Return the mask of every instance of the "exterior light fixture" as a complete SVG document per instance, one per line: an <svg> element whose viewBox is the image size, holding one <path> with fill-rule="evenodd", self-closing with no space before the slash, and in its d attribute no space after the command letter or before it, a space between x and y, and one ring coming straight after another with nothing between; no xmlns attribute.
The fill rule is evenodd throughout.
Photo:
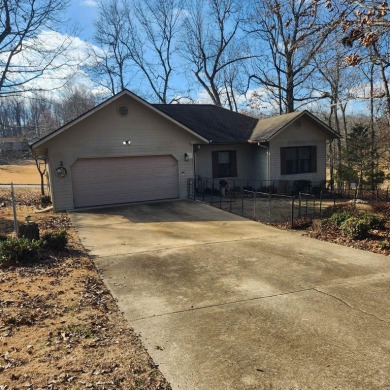
<svg viewBox="0 0 390 390"><path fill-rule="evenodd" d="M190 156L189 155L188 153L184 153L184 159L185 161L189 161Z"/></svg>
<svg viewBox="0 0 390 390"><path fill-rule="evenodd" d="M123 145L130 145L131 143L131 141L129 140L125 140L124 142L123 140Z"/></svg>

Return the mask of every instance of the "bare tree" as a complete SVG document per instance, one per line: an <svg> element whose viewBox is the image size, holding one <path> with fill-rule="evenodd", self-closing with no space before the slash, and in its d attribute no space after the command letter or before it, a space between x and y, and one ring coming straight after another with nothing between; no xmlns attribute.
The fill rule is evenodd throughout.
<svg viewBox="0 0 390 390"><path fill-rule="evenodd" d="M93 68L99 82L114 95L128 86L130 67L130 55L128 49L127 44L132 38L128 23L128 19L131 9L129 2L126 0L121 1L117 0L112 0L106 1L102 0L99 4L99 15L94 24L95 30L95 41L101 48L101 50L92 49L97 61Z"/></svg>
<svg viewBox="0 0 390 390"><path fill-rule="evenodd" d="M29 113L29 120L26 127L26 136L29 138L40 138L51 131L58 127L58 123L54 119L53 112L52 114L53 103L51 99L50 99L42 93L40 93L28 99Z"/></svg>
<svg viewBox="0 0 390 390"><path fill-rule="evenodd" d="M224 105L224 98L230 108L235 107L235 92L236 85L235 81L239 79L237 69L232 65L239 65L253 57L240 37L240 26L242 21L240 17L241 3L236 0L194 0L188 3L187 16L184 24L185 30L182 46L182 54L191 66L191 70L199 84L203 87L214 104L220 106Z"/></svg>
<svg viewBox="0 0 390 390"><path fill-rule="evenodd" d="M174 57L177 49L176 44L176 38L181 29L181 24L184 0L144 0L136 5L135 19L130 21L131 30L133 39L128 42L129 53L133 62L142 73L151 88L153 97L158 99L161 103L171 103L175 98L171 93L172 88L171 81L175 71L174 66Z"/></svg>
<svg viewBox="0 0 390 390"><path fill-rule="evenodd" d="M280 113L293 112L296 108L296 104L302 104L316 98L307 87L307 81L315 69L313 65L313 59L323 48L329 35L335 27L334 23L328 18L324 21L324 15L329 16L320 9L317 1L310 2L303 0L253 0L249 7L248 18L249 31L259 58L253 61L253 69L249 80L256 83L254 84L267 89L269 95L278 103Z"/></svg>
<svg viewBox="0 0 390 390"><path fill-rule="evenodd" d="M36 166L40 176L40 183L41 195L42 197L45 196L44 179L46 173L47 167L47 163L46 158L42 157L33 156Z"/></svg>
<svg viewBox="0 0 390 390"><path fill-rule="evenodd" d="M65 60L56 61L69 46L73 40L68 36L63 36L63 40L55 44L42 41L39 36L44 30L51 31L53 27L59 20L68 4L68 0L0 0L0 96L19 93L32 88L30 82L49 72L68 65Z"/></svg>
<svg viewBox="0 0 390 390"><path fill-rule="evenodd" d="M62 94L61 98L59 102L55 104L55 112L58 122L58 126L69 122L89 110L96 106L97 100L95 96L83 86L70 85L65 88Z"/></svg>
<svg viewBox="0 0 390 390"><path fill-rule="evenodd" d="M107 2L103 1L99 2L99 18L95 24L95 39L102 49L98 53L95 49L95 54L98 59L95 71L107 80L105 86L114 94L127 87L130 83L135 86L137 79L142 95L147 95L149 90L152 98L162 103L170 103L174 98L172 91L171 82L174 72L173 58L176 50L175 40L181 25L181 14L183 7L183 0L147 0L131 3L127 0L111 0ZM145 82L149 89L145 90Z"/></svg>

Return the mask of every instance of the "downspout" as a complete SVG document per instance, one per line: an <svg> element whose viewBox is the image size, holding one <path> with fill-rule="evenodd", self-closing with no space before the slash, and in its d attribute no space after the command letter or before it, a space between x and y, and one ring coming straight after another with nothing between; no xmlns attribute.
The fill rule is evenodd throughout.
<svg viewBox="0 0 390 390"><path fill-rule="evenodd" d="M195 181L197 174L197 173L196 152L200 149L200 145L194 144L193 145L193 177Z"/></svg>

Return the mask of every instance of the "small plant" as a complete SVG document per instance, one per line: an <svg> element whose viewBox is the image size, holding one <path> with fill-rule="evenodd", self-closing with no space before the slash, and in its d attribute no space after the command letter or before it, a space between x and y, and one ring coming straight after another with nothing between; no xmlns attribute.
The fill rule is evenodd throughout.
<svg viewBox="0 0 390 390"><path fill-rule="evenodd" d="M364 218L370 226L371 229L384 229L386 223L386 219L380 215L379 214L369 213L367 212L362 214L362 218Z"/></svg>
<svg viewBox="0 0 390 390"><path fill-rule="evenodd" d="M63 251L65 248L68 242L67 232L64 230L62 230L58 232L53 232L47 233L42 236L43 245L45 249L47 249L55 251Z"/></svg>
<svg viewBox="0 0 390 390"><path fill-rule="evenodd" d="M382 241L380 244L380 246L381 250L385 250L390 249L390 242L388 241Z"/></svg>
<svg viewBox="0 0 390 390"><path fill-rule="evenodd" d="M352 239L363 239L367 237L370 229L370 224L365 218L352 216L341 223L340 228L344 235Z"/></svg>
<svg viewBox="0 0 390 390"><path fill-rule="evenodd" d="M9 264L32 262L36 261L38 258L39 252L42 246L42 241L38 240L33 240L31 241L25 238L18 238L14 239L10 239L0 242L0 263L11 263Z"/></svg>
<svg viewBox="0 0 390 390"><path fill-rule="evenodd" d="M336 211L330 216L329 220L330 222L338 227L340 227L345 221L354 216L354 211L350 209L341 209Z"/></svg>

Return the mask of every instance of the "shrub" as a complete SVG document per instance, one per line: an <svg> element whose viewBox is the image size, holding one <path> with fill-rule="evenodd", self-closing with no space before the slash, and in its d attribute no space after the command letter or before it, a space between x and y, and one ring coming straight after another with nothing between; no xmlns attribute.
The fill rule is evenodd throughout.
<svg viewBox="0 0 390 390"><path fill-rule="evenodd" d="M341 210L337 210L330 216L329 220L330 222L338 227L340 227L345 221L354 216L354 211L350 209L339 209Z"/></svg>
<svg viewBox="0 0 390 390"><path fill-rule="evenodd" d="M366 212L362 214L362 218L364 218L370 226L371 229L384 229L386 221L386 219L380 215L378 214L370 213Z"/></svg>
<svg viewBox="0 0 390 390"><path fill-rule="evenodd" d="M340 228L344 235L348 236L352 239L362 239L367 237L370 229L370 224L365 218L361 217L356 217L352 216L341 223Z"/></svg>
<svg viewBox="0 0 390 390"><path fill-rule="evenodd" d="M43 244L44 248L55 251L60 251L64 250L68 242L67 232L64 230L62 230L58 232L52 232L44 234L42 237Z"/></svg>
<svg viewBox="0 0 390 390"><path fill-rule="evenodd" d="M9 239L5 241L0 242L0 262L11 263L11 264L18 263L32 262L37 260L42 245L42 241L38 240L33 240L31 241L25 238L19 238L15 239Z"/></svg>

